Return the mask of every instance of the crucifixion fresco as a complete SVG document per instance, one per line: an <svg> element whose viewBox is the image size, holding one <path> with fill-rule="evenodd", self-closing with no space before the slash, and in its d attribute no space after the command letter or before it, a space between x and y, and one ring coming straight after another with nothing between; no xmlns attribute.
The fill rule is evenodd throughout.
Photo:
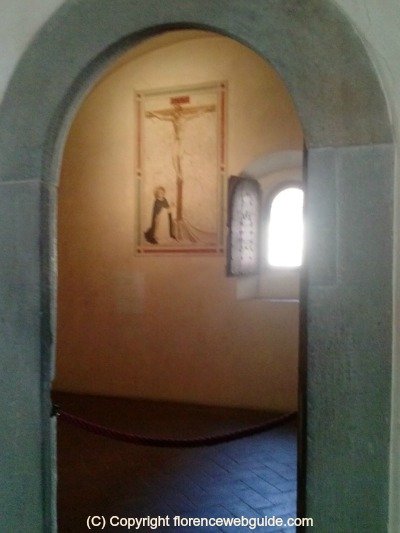
<svg viewBox="0 0 400 533"><path fill-rule="evenodd" d="M142 229L139 242L141 252L168 251L172 252L187 251L215 251L219 245L221 198L221 123L221 89L218 83L211 86L189 89L183 94L165 94L161 92L141 93L138 99L141 119L139 135L138 174L141 186L141 206L140 220Z"/></svg>
<svg viewBox="0 0 400 533"><path fill-rule="evenodd" d="M215 112L216 105L184 107L178 103L173 103L172 108L153 111L147 111L145 115L148 118L155 118L162 121L166 121L171 123L173 127L172 162L176 175L176 186L177 190L176 197L176 215L174 233L173 237L177 240L181 241L188 237L193 243L199 240L195 233L191 232L190 227L183 219L183 188L184 178L182 168L182 160L183 156L182 143L182 138L185 122L200 116L204 113Z"/></svg>

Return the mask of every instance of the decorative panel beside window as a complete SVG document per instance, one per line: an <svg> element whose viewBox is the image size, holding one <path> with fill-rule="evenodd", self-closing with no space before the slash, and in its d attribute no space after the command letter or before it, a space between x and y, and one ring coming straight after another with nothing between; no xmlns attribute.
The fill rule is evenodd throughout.
<svg viewBox="0 0 400 533"><path fill-rule="evenodd" d="M260 263L260 222L261 200L261 192L259 183L253 179L233 176L229 178L228 189L228 230L227 253L227 274L230 276L240 276L258 274Z"/></svg>

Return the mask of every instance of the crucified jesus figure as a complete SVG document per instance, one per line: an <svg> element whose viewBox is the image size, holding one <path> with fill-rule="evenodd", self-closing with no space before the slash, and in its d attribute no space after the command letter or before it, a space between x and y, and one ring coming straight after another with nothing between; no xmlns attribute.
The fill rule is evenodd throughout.
<svg viewBox="0 0 400 533"><path fill-rule="evenodd" d="M173 103L172 108L153 111L147 111L145 114L146 118L155 118L162 121L166 121L171 123L173 128L172 162L176 174L177 192L176 211L177 233L177 237L184 237L181 230L183 225L183 195L182 150L182 143L183 127L186 122L206 113L214 112L216 109L216 105L203 105L187 107L183 107L178 103Z"/></svg>

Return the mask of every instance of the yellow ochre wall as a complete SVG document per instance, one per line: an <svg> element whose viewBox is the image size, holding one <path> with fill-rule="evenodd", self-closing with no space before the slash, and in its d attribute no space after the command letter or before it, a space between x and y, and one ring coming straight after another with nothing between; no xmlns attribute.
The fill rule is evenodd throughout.
<svg viewBox="0 0 400 533"><path fill-rule="evenodd" d="M229 39L204 32L190 31L165 34L145 42L126 54L96 85L83 103L72 125L66 144L59 191L58 234L58 321L56 390L95 394L170 400L204 404L285 410L295 408L297 401L298 305L261 299L237 300L236 279L225 277L225 257L139 257L135 255L135 145L136 133L134 91L223 80L228 80L228 175L239 173L256 158L275 151L302 148L302 131L291 100L276 73L252 51Z"/></svg>

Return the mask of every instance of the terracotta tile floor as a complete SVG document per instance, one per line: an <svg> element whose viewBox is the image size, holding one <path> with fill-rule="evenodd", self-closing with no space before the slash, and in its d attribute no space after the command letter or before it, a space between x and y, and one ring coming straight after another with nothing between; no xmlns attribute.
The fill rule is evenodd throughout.
<svg viewBox="0 0 400 533"><path fill-rule="evenodd" d="M144 447L115 441L91 434L60 421L58 425L58 521L60 533L78 533L86 531L86 516L91 515L103 515L108 519L113 515L132 517L178 515L191 517L238 516L256 517L276 515L284 517L295 516L296 500L296 427L291 423L256 436L212 447L191 449L171 449ZM267 414L263 412L235 409L203 407L169 403L63 394L54 393L55 401L68 411L86 417L91 420L120 429L156 436L190 437L233 430L265 421ZM181 533L215 531L250 532L248 528L230 527L223 528L179 527L154 530ZM289 528L284 529L269 527L257 531L295 531ZM127 531L124 527L107 527L103 531ZM140 528L142 532L150 532L151 528Z"/></svg>

